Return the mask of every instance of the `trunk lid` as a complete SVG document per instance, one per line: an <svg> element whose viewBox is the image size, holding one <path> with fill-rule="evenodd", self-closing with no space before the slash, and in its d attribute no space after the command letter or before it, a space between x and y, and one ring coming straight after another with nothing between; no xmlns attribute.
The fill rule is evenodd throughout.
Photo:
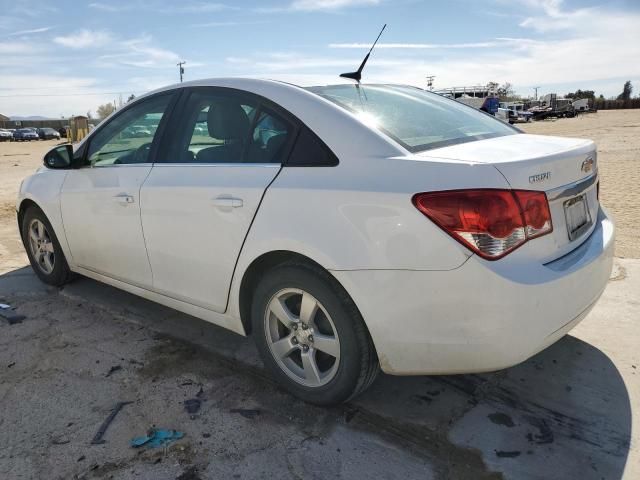
<svg viewBox="0 0 640 480"><path fill-rule="evenodd" d="M445 159L493 165L505 178L513 189L544 191L548 196L554 232L531 241L526 251L544 263L554 260L576 248L587 238L595 226L599 207L597 196L597 165L595 144L591 140L524 134L518 134L460 144L421 152L419 157Z"/></svg>

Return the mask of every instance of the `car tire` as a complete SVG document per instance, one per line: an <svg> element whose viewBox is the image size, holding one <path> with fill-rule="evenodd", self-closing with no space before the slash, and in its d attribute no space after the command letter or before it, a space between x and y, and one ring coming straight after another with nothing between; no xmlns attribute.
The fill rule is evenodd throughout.
<svg viewBox="0 0 640 480"><path fill-rule="evenodd" d="M251 314L252 330L255 342L266 367L283 387L296 396L310 403L321 405L339 404L353 398L371 385L380 370L377 355L361 314L347 293L330 274L318 267L306 263L292 262L281 264L265 273L254 291ZM305 312L301 312L303 301L305 305Z"/></svg>
<svg viewBox="0 0 640 480"><path fill-rule="evenodd" d="M73 277L59 242L52 227L45 214L39 208L32 206L25 211L20 227L23 243L33 270L40 280L47 284L55 286L61 286L69 282Z"/></svg>

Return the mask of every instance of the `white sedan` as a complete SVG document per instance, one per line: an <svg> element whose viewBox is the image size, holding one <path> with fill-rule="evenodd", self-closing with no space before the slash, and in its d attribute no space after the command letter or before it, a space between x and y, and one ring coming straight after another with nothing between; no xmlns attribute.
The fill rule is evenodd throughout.
<svg viewBox="0 0 640 480"><path fill-rule="evenodd" d="M346 84L305 88L279 82L248 79L215 79L170 86L134 100L108 118L77 146L59 145L44 157L44 167L22 183L16 208L23 241L35 273L47 284L62 285L76 272L243 334L252 334L267 367L286 388L305 400L322 405L345 401L370 386L379 370L396 375L469 373L501 369L519 363L561 338L586 316L605 288L613 264L614 224L599 204L596 148L592 141L525 134L485 113L420 89L394 85ZM144 135L127 135L133 126L143 126Z"/></svg>

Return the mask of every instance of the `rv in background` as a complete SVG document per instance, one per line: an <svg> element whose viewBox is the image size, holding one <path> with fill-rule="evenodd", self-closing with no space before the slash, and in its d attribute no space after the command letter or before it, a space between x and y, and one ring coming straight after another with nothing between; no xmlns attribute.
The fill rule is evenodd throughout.
<svg viewBox="0 0 640 480"><path fill-rule="evenodd" d="M486 112L493 115L497 114L499 106L499 100L494 89L488 86L474 85L476 86L458 87L453 87L437 90L436 93L446 97L454 99L459 102Z"/></svg>

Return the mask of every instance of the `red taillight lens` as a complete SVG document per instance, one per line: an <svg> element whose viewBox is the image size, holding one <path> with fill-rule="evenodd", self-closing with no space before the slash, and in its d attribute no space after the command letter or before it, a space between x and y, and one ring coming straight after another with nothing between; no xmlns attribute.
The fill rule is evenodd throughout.
<svg viewBox="0 0 640 480"><path fill-rule="evenodd" d="M551 217L545 192L516 190L478 189L476 190L458 190L415 194L413 198L414 205L424 214L456 239L476 253L487 259L498 259L522 245L529 239L543 235L552 231Z"/></svg>
<svg viewBox="0 0 640 480"><path fill-rule="evenodd" d="M529 239L551 232L551 217L548 202L546 196L543 192L529 191L521 191L517 190L513 192L519 204L523 214L524 223L528 240Z"/></svg>

